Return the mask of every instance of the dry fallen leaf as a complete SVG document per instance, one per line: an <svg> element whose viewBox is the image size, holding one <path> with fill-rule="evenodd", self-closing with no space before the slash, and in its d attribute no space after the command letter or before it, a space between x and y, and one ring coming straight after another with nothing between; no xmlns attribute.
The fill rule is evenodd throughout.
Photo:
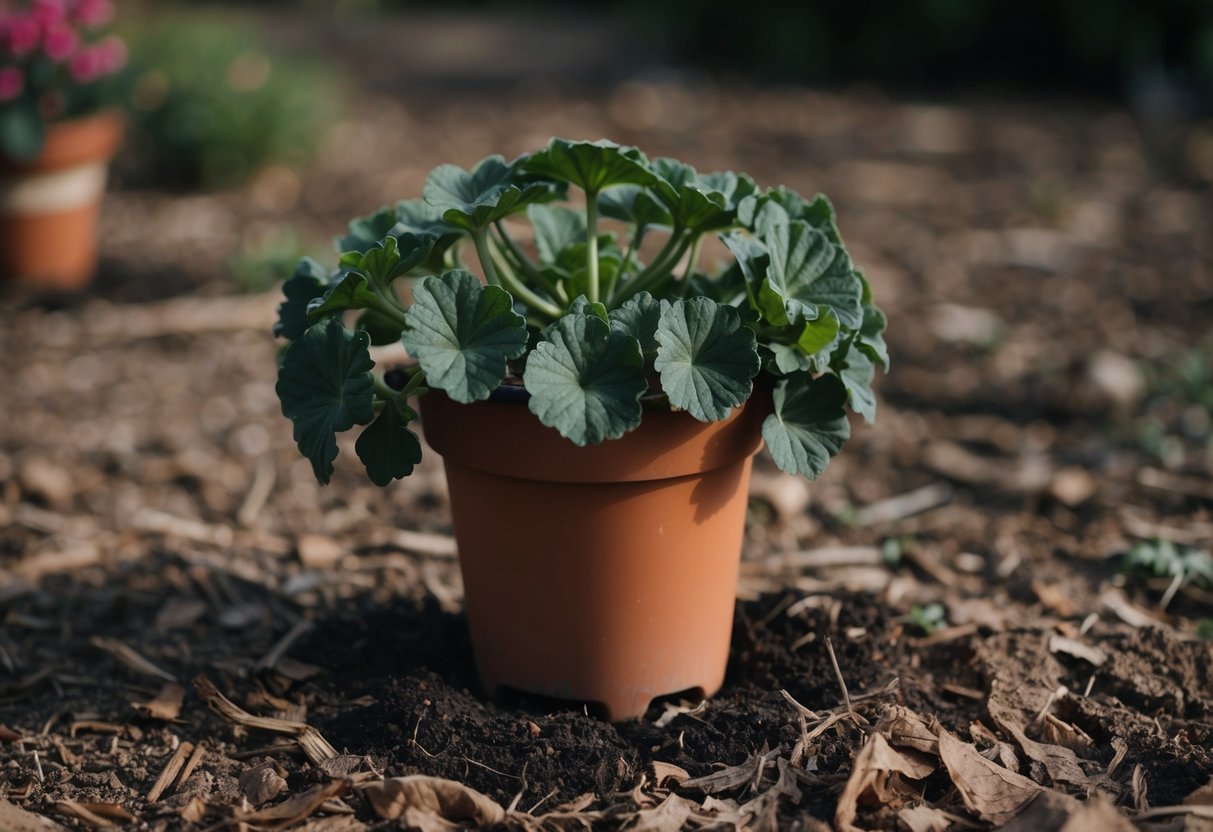
<svg viewBox="0 0 1213 832"><path fill-rule="evenodd" d="M779 750L769 751L764 751L753 754L742 764L725 768L700 777L689 779L682 784L682 788L699 790L705 794L714 794L732 789L754 780L760 765L765 765L777 756Z"/></svg>
<svg viewBox="0 0 1213 832"><path fill-rule="evenodd" d="M1054 653L1062 653L1085 661L1096 667L1102 666L1107 660L1107 654L1098 648L1070 638L1054 635L1049 639L1049 650Z"/></svg>
<svg viewBox="0 0 1213 832"><path fill-rule="evenodd" d="M506 815L505 810L489 797L460 783L446 779L420 775L393 778L365 786L364 791L376 813L382 818L390 820L403 819L408 827L424 830L444 830L450 828L450 823L468 821L483 827L502 822Z"/></svg>
<svg viewBox="0 0 1213 832"><path fill-rule="evenodd" d="M287 788L287 784L285 780L274 768L271 764L264 763L246 769L239 777L240 790L253 806L259 806L275 798Z"/></svg>
<svg viewBox="0 0 1213 832"><path fill-rule="evenodd" d="M628 828L633 832L680 832L695 808L689 801L675 794L669 794L663 802L652 808L643 809L636 813L634 823Z"/></svg>
<svg viewBox="0 0 1213 832"><path fill-rule="evenodd" d="M924 804L916 806L903 808L898 813L898 818L901 823L910 832L945 832L952 827L952 820L948 814L936 808Z"/></svg>
<svg viewBox="0 0 1213 832"><path fill-rule="evenodd" d="M1085 802L1059 792L1046 790L1037 795L1018 816L1004 827L1004 832L1039 832L1043 830L1057 830L1061 832L1135 832L1135 826L1105 798L1097 796Z"/></svg>
<svg viewBox="0 0 1213 832"><path fill-rule="evenodd" d="M781 757L776 760L778 775L776 782L768 789L752 800L742 805L740 810L746 821L741 827L758 832L777 832L781 827L778 817L779 802L786 796L794 804L799 804L802 796L796 775L786 759Z"/></svg>
<svg viewBox="0 0 1213 832"><path fill-rule="evenodd" d="M860 829L854 823L860 803L869 802L893 808L905 800L917 797L920 790L906 780L921 780L936 771L937 766L919 753L911 750L901 752L891 747L882 733L874 732L855 758L852 772L839 799L834 818L836 827L847 832Z"/></svg>
<svg viewBox="0 0 1213 832"><path fill-rule="evenodd" d="M184 701L185 691L182 686L174 682L164 684L154 699L145 703L133 703L133 707L140 711L149 718L170 721L177 719L180 715L182 706Z"/></svg>
<svg viewBox="0 0 1213 832"><path fill-rule="evenodd" d="M30 812L0 797L0 828L8 832L60 832L66 828L48 818Z"/></svg>
<svg viewBox="0 0 1213 832"><path fill-rule="evenodd" d="M1041 789L1036 783L985 758L971 745L961 741L945 729L940 729L939 739L941 759L966 806L987 821L997 824L1005 823L1016 816Z"/></svg>
<svg viewBox="0 0 1213 832"><path fill-rule="evenodd" d="M312 815L331 799L340 797L348 793L350 787L347 781L333 781L327 784L318 785L307 791L289 798L278 804L253 812L237 812L233 819L239 823L254 825L270 825L274 828L286 828Z"/></svg>
<svg viewBox="0 0 1213 832"><path fill-rule="evenodd" d="M660 761L653 761L651 766L653 781L658 788L664 787L667 781L672 780L676 785L681 785L691 778L689 774L685 769L671 763Z"/></svg>

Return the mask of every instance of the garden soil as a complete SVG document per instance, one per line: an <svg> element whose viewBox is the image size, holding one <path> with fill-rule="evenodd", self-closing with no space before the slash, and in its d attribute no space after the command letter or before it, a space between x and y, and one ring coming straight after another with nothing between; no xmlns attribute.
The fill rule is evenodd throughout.
<svg viewBox="0 0 1213 832"><path fill-rule="evenodd" d="M919 104L860 89L837 93L632 81L588 91L522 84L485 95L471 89L365 95L306 173L269 169L238 194L180 195L116 190L107 209L103 275L87 296L40 298L5 289L0 344L0 829L102 828L363 830L478 825L520 829L1213 829L1213 641L1213 586L1126 572L1124 553L1158 538L1197 550L1213 547L1213 342L1213 124L1153 128L1113 105L982 100ZM607 725L586 704L484 694L475 677L441 464L431 455L410 480L379 491L359 477L351 442L343 442L333 485L320 489L296 451L274 395L273 294L240 293L226 252L252 252L287 229L318 240L388 200L417 194L430 166L537 148L551 134L612 137L710 169L728 167L834 198L843 232L889 315L893 375L877 380L881 409L817 483L800 483L757 464L726 686L705 704L667 696L638 721Z"/></svg>

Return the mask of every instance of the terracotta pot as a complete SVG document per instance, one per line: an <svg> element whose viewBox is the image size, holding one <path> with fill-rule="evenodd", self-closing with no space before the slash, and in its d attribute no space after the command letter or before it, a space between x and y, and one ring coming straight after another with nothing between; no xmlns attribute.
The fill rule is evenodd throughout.
<svg viewBox="0 0 1213 832"><path fill-rule="evenodd" d="M0 158L0 277L15 278L42 289L77 290L88 284L97 268L97 230L101 201L105 188L108 164L120 144L123 122L115 113L103 112L92 116L49 125L43 152L31 162L17 163Z"/></svg>
<svg viewBox="0 0 1213 832"><path fill-rule="evenodd" d="M531 693L600 705L611 722L642 716L653 697L689 690L708 697L721 687L727 662L752 458L761 446L761 422L770 410L769 397L760 393L722 422L703 424L684 413L645 411L641 427L619 439L581 449L540 423L523 403L496 401L459 405L436 390L420 398L425 437L444 459L465 589L466 605L479 675L490 693L506 686Z"/></svg>

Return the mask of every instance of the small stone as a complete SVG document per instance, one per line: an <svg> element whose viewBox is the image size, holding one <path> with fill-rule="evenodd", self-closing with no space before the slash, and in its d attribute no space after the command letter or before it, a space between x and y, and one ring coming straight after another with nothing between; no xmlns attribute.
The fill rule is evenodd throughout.
<svg viewBox="0 0 1213 832"><path fill-rule="evenodd" d="M334 539L324 535L316 534L302 534L297 541L297 549L300 560L307 568L318 569L329 569L335 567L346 553L346 549Z"/></svg>
<svg viewBox="0 0 1213 832"><path fill-rule="evenodd" d="M1048 489L1050 495L1068 507L1075 507L1089 500L1095 493L1097 489L1097 484L1089 472L1084 469L1075 467L1069 467L1056 472L1053 476Z"/></svg>
<svg viewBox="0 0 1213 832"><path fill-rule="evenodd" d="M1140 370L1134 361L1122 355L1106 350L1101 350L1093 355L1088 366L1088 374L1095 387L1116 405L1122 407L1129 407L1139 402L1145 391L1145 383Z"/></svg>
<svg viewBox="0 0 1213 832"><path fill-rule="evenodd" d="M267 763L263 763L244 770L239 779L239 785L242 792L252 805L257 806L275 798L286 789L287 783L275 770L273 766Z"/></svg>
<svg viewBox="0 0 1213 832"><path fill-rule="evenodd" d="M75 488L72 473L44 459L34 458L25 462L20 468L19 481L23 491L43 500L49 505L56 508L64 508L69 506L75 494Z"/></svg>

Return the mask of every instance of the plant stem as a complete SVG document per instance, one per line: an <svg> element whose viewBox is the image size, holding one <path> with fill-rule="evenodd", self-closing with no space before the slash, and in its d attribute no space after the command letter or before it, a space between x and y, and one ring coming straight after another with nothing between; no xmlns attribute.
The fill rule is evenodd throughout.
<svg viewBox="0 0 1213 832"><path fill-rule="evenodd" d="M693 243L691 245L687 263L683 276L683 281L689 281L692 275L699 257L703 239L703 234L695 235Z"/></svg>
<svg viewBox="0 0 1213 832"><path fill-rule="evenodd" d="M587 270L588 278L587 293L589 302L599 302L599 273L597 228L598 220L598 212L597 193L593 191L586 191L587 241Z"/></svg>
<svg viewBox="0 0 1213 832"><path fill-rule="evenodd" d="M671 274L672 269L682 257L690 246L691 242L688 238L683 238L672 255L664 257L660 255L658 259L624 287L625 291L617 300L621 301L642 291L648 291L655 296L659 294L656 290ZM671 247L667 244L666 251Z"/></svg>
<svg viewBox="0 0 1213 832"><path fill-rule="evenodd" d="M479 258L487 280L492 284L501 286L511 293L511 295L536 311L554 319L559 318L563 313L563 309L538 295L525 286L519 278L508 268L508 264L494 261L487 229L483 228L473 233L473 237ZM507 267L499 270L498 265Z"/></svg>
<svg viewBox="0 0 1213 832"><path fill-rule="evenodd" d="M567 298L557 285L544 275L541 271L526 255L507 232L502 223L498 221L495 225L498 234L498 238L493 238L496 242L504 244L503 251L522 272L527 277L543 288L550 297L567 302Z"/></svg>
<svg viewBox="0 0 1213 832"><path fill-rule="evenodd" d="M426 374L424 369L418 368L416 372L412 375L400 394L401 399L405 400L411 396L417 394L426 382Z"/></svg>
<svg viewBox="0 0 1213 832"><path fill-rule="evenodd" d="M400 392L389 386L382 375L375 373L372 376L374 393L382 399L390 401L396 399Z"/></svg>

